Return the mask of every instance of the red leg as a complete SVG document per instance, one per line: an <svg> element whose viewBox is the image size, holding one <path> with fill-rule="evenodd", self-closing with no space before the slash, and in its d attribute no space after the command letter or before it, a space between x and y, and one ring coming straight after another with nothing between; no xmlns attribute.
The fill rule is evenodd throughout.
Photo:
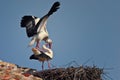
<svg viewBox="0 0 120 80"><path fill-rule="evenodd" d="M42 63L42 70L44 70L44 60Z"/></svg>
<svg viewBox="0 0 120 80"><path fill-rule="evenodd" d="M48 47L49 43L44 44Z"/></svg>
<svg viewBox="0 0 120 80"><path fill-rule="evenodd" d="M39 51L43 51L43 49L41 49L39 45L40 45L40 43L38 39L37 41L36 47Z"/></svg>
<svg viewBox="0 0 120 80"><path fill-rule="evenodd" d="M50 50L52 47L52 43L47 43L46 46L49 47Z"/></svg>
<svg viewBox="0 0 120 80"><path fill-rule="evenodd" d="M52 43L49 43L49 48L52 49Z"/></svg>
<svg viewBox="0 0 120 80"><path fill-rule="evenodd" d="M39 48L39 40L37 40L36 48Z"/></svg>
<svg viewBox="0 0 120 80"><path fill-rule="evenodd" d="M48 68L51 69L50 64L49 60L48 62L47 60L48 66Z"/></svg>

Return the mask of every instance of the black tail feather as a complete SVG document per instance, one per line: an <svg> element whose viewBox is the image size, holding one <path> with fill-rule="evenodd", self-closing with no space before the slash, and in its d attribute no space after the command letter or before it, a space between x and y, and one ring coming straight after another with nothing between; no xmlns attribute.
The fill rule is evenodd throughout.
<svg viewBox="0 0 120 80"><path fill-rule="evenodd" d="M48 16L50 16L52 14L57 11L58 8L59 10L60 2L55 2L52 6L49 12L48 11Z"/></svg>

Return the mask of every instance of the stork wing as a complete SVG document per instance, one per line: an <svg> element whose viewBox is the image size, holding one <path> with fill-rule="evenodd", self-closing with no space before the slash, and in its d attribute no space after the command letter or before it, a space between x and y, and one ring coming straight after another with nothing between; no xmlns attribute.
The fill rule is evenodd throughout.
<svg viewBox="0 0 120 80"><path fill-rule="evenodd" d="M45 16L41 18L39 22L36 24L36 28L37 32L38 33L44 30L45 31L47 32L46 26L48 17L46 14Z"/></svg>
<svg viewBox="0 0 120 80"><path fill-rule="evenodd" d="M29 59L33 59L38 60L40 58L36 57L34 54L30 56Z"/></svg>
<svg viewBox="0 0 120 80"><path fill-rule="evenodd" d="M52 6L50 10L47 15L50 16L51 15L59 9L60 3L61 2L55 2Z"/></svg>
<svg viewBox="0 0 120 80"><path fill-rule="evenodd" d="M21 27L25 28L24 27L26 28L26 32L28 37L32 37L33 35L37 34L37 30L35 26L37 25L35 24L39 21L37 20L41 20L40 19L34 16L23 16L21 22Z"/></svg>
<svg viewBox="0 0 120 80"><path fill-rule="evenodd" d="M42 29L46 30L47 33L46 26L47 20L49 16L53 14L53 13L57 11L58 8L59 10L60 3L59 2L55 2L52 6L50 10L46 15L41 18L41 19L34 16L23 16L21 22L21 27L26 27L26 32L28 37L31 37L40 32Z"/></svg>
<svg viewBox="0 0 120 80"><path fill-rule="evenodd" d="M57 11L58 8L59 10L60 3L59 2L55 2L52 6L49 12L44 16L43 16L36 26L37 30L37 32L39 32L44 29L47 33L47 31L46 26L48 17L53 14L53 13Z"/></svg>
<svg viewBox="0 0 120 80"><path fill-rule="evenodd" d="M29 57L29 59L33 59L37 60L41 57L43 57L44 53L45 52L39 51L42 53L37 55L34 54Z"/></svg>

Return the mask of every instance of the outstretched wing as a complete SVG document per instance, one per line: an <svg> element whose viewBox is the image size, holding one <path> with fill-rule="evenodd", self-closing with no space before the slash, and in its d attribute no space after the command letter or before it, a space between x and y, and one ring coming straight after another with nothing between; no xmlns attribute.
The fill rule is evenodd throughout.
<svg viewBox="0 0 120 80"><path fill-rule="evenodd" d="M28 37L32 37L33 35L37 34L37 28L35 27L38 22L40 19L40 18L33 16L23 16L21 22L21 27L25 28L24 27L26 28L26 32Z"/></svg>
<svg viewBox="0 0 120 80"><path fill-rule="evenodd" d="M61 2L55 2L52 6L50 10L47 15L50 16L51 15L59 9L60 3Z"/></svg>
<svg viewBox="0 0 120 80"><path fill-rule="evenodd" d="M36 34L42 30L40 29L47 29L45 28L46 26L47 20L49 16L53 14L53 13L57 11L58 8L59 10L60 3L59 2L55 2L52 6L49 12L44 16L40 19L40 18L33 16L23 16L21 22L21 27L25 27L26 29L27 36L30 37L34 36Z"/></svg>
<svg viewBox="0 0 120 80"><path fill-rule="evenodd" d="M52 6L48 13L40 19L40 20L36 26L37 30L37 32L40 32L41 29L47 29L45 28L46 26L48 17L58 10L60 5L60 3L59 2L55 2Z"/></svg>

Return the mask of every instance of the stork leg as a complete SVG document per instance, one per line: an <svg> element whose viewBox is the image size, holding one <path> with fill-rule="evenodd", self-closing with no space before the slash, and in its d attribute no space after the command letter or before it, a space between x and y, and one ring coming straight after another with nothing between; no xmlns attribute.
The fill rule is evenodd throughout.
<svg viewBox="0 0 120 80"><path fill-rule="evenodd" d="M36 47L39 51L43 51L40 47L40 43L38 39L37 42Z"/></svg>
<svg viewBox="0 0 120 80"><path fill-rule="evenodd" d="M51 62L47 61L48 65L48 68L51 69L50 63Z"/></svg>
<svg viewBox="0 0 120 80"><path fill-rule="evenodd" d="M42 63L42 70L44 70L44 60Z"/></svg>
<svg viewBox="0 0 120 80"><path fill-rule="evenodd" d="M38 51L42 51L44 50L40 48L40 42L41 41L37 40L36 49L40 50Z"/></svg>
<svg viewBox="0 0 120 80"><path fill-rule="evenodd" d="M38 39L37 41L36 48L40 48L39 43L40 43Z"/></svg>
<svg viewBox="0 0 120 80"><path fill-rule="evenodd" d="M50 48L48 49L52 49L52 43L47 43L46 46Z"/></svg>
<svg viewBox="0 0 120 80"><path fill-rule="evenodd" d="M52 43L49 43L49 48L52 49Z"/></svg>

